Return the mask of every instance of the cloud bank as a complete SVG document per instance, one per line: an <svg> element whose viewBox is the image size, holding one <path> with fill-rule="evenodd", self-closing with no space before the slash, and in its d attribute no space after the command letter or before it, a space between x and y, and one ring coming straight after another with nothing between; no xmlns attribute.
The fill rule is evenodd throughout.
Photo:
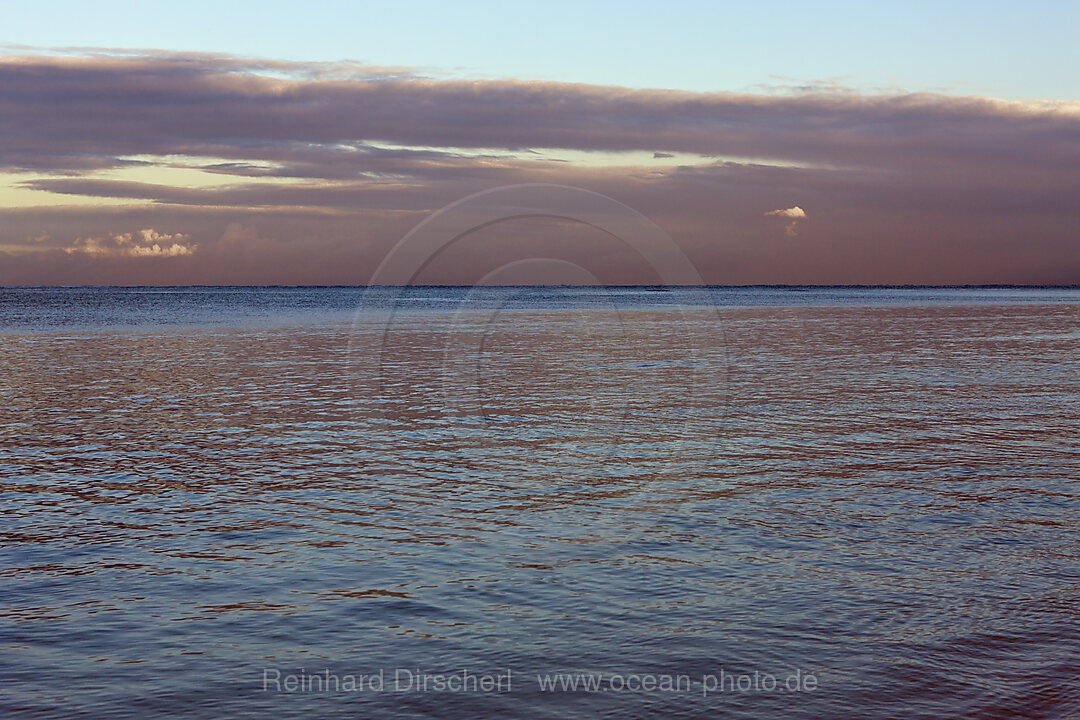
<svg viewBox="0 0 1080 720"><path fill-rule="evenodd" d="M1027 103L927 94L862 96L854 93L709 94L537 82L434 80L399 69L176 54L104 55L80 57L0 56L0 169L9 189L0 193L0 283L104 282L364 282L392 243L429 212L473 192L516 182L551 182L579 186L615 197L654 219L684 248L707 281L729 283L1080 283L1080 110L1075 103ZM606 282L648 282L648 269L580 229L561 228L559 237L523 222L483 241L491 245L434 263L431 281L470 282L478 256L490 263L559 246L582 263L610 251ZM783 217L802 240L785 251L768 216ZM236 226L252 229L244 243L225 241ZM816 214L811 224L799 206L787 207L793 194Z"/></svg>

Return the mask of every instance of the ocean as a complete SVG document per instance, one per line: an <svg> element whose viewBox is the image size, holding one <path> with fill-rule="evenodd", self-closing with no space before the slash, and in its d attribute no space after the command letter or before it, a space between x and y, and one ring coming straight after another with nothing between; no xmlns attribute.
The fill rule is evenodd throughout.
<svg viewBox="0 0 1080 720"><path fill-rule="evenodd" d="M1080 711L1080 288L707 288L579 287L245 288L7 288L0 298L0 716L17 718L702 718L1076 718Z"/></svg>

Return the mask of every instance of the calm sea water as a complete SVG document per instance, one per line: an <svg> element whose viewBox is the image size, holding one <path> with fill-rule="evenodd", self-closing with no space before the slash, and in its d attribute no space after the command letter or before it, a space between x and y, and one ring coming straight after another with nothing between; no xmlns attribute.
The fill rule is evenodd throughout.
<svg viewBox="0 0 1080 720"><path fill-rule="evenodd" d="M372 296L351 288L0 289L0 716L46 718L401 717L1076 718L1080 712L1080 291L1055 289L892 289L418 288Z"/></svg>

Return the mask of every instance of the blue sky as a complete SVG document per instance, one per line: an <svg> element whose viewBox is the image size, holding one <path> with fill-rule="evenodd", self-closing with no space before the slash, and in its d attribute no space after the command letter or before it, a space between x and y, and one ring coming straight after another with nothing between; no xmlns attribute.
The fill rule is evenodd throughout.
<svg viewBox="0 0 1080 720"><path fill-rule="evenodd" d="M111 0L88 3L65 0L3 3L0 42L40 47L87 46L221 52L293 60L356 60L377 65L418 67L437 75L560 81L708 91L723 90L763 92L793 84L832 81L860 90L933 90L1016 99L1080 97L1080 45L1073 36L1080 25L1080 3L920 2L886 4L866 2L798 3L716 2L582 3L568 2L522 3L488 2L452 3L417 0L407 3L316 2L288 3L191 1L165 4Z"/></svg>

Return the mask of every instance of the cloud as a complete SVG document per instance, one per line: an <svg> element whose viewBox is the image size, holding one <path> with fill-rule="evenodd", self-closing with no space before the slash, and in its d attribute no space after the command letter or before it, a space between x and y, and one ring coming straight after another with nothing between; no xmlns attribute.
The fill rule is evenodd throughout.
<svg viewBox="0 0 1080 720"><path fill-rule="evenodd" d="M650 217L686 248L707 282L879 283L1080 282L1077 230L1080 225L1080 105L896 92L868 95L822 87L792 94L696 93L540 82L435 80L402 70L192 54L98 52L87 56L0 56L0 167L15 199L48 192L52 207L0 207L0 284L57 282L363 282L391 245L430 212L472 193L506 184L537 182L574 185L611 196ZM793 197L814 210L813 233L828 234L830 244L789 243L752 208L771 207L791 235L811 227ZM468 282L474 266L448 263L438 267L440 283ZM604 166L604 158L625 151L643 166ZM555 241L538 232L527 241L540 254ZM124 205L64 206L66 197L83 203L101 197ZM649 280L628 273L604 278L615 283ZM501 259L499 247L473 257ZM679 157L678 167L647 160ZM186 258L176 262L143 262L147 258Z"/></svg>
<svg viewBox="0 0 1080 720"><path fill-rule="evenodd" d="M175 257L193 254L197 249L197 244L190 244L188 235L160 233L152 228L147 228L134 233L113 234L106 237L80 237L69 247L63 249L68 255L79 253L95 257Z"/></svg>
<svg viewBox="0 0 1080 720"><path fill-rule="evenodd" d="M775 216L789 219L792 221L785 225L785 232L790 237L795 237L798 233L798 222L808 216L800 206L794 206L786 209L777 209L764 213L765 216Z"/></svg>
<svg viewBox="0 0 1080 720"><path fill-rule="evenodd" d="M237 172L250 172L253 164L281 162L283 171L310 175L319 171L381 172L378 163L393 158L420 172L427 158L397 150L377 151L364 143L374 141L414 147L495 148L515 152L539 147L587 150L703 153L837 165L903 163L909 167L955 161L1066 164L1054 147L1075 149L1078 103L1028 103L927 94L861 95L828 91L794 95L710 94L538 82L433 80L400 72L316 64L247 60L219 56L158 54L121 57L0 57L0 164L13 168L76 172L116 166L139 154L201 155L235 162Z"/></svg>
<svg viewBox="0 0 1080 720"><path fill-rule="evenodd" d="M794 219L803 219L807 216L804 210L798 206L794 206L790 208L774 210L764 213L765 216L776 216Z"/></svg>

